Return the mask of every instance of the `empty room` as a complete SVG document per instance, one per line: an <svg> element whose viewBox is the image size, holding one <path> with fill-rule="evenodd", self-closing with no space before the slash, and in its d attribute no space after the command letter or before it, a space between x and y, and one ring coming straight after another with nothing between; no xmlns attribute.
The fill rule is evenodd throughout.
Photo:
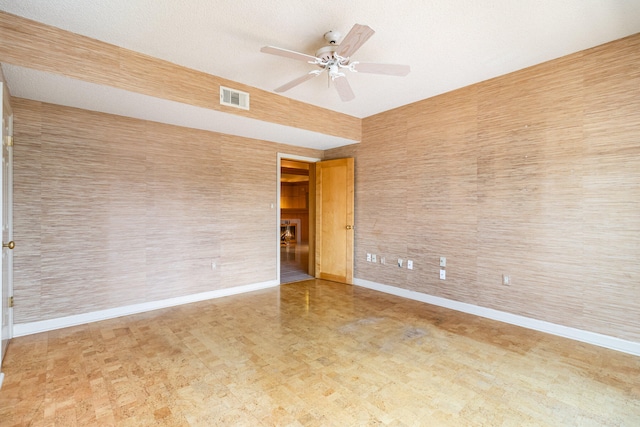
<svg viewBox="0 0 640 427"><path fill-rule="evenodd" d="M635 0L504 0L300 2L174 0L86 2L75 0L0 0L0 86L2 94L2 200L0 426L636 426L640 424L640 3Z"/></svg>

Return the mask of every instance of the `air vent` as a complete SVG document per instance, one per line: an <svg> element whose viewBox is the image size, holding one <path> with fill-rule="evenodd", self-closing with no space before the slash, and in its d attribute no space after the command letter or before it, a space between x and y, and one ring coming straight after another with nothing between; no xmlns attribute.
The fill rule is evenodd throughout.
<svg viewBox="0 0 640 427"><path fill-rule="evenodd" d="M250 96L249 93L243 92L236 90L220 86L220 101L221 105L230 106L247 110L249 110L249 100Z"/></svg>

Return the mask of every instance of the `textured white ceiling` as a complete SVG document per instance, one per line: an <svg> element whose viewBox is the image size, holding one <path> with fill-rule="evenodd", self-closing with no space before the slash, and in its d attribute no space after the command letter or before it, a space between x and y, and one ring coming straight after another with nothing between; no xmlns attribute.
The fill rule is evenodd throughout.
<svg viewBox="0 0 640 427"><path fill-rule="evenodd" d="M399 1L365 0L329 1L281 0L277 2L258 0L120 0L98 1L74 0L0 0L0 10L15 14L215 75L269 91L313 69L311 65L262 53L259 49L266 44L310 54L325 43L322 37L327 30L337 30L345 35L354 23L370 25L377 33L353 56L358 61L409 64L412 71L406 78L352 73L348 77L356 96L355 100L343 104L333 88L328 88L324 76L309 81L285 93L288 97L361 118L402 105L436 95L620 38L640 31L640 0L409 0ZM22 90L20 81L7 79L13 94Z"/></svg>

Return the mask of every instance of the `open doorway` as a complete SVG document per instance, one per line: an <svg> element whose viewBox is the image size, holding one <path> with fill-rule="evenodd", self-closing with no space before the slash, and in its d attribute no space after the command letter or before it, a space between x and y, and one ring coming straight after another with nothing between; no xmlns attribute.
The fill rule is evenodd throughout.
<svg viewBox="0 0 640 427"><path fill-rule="evenodd" d="M278 205L277 218L277 275L280 283L289 283L315 277L350 284L353 280L354 209L354 158L345 158L322 161L313 158L294 156L278 153L277 172L278 179L277 184Z"/></svg>
<svg viewBox="0 0 640 427"><path fill-rule="evenodd" d="M313 278L313 269L310 258L312 252L313 232L314 228L311 224L314 219L313 167L313 163L305 161L282 158L280 164L280 283L289 283Z"/></svg>

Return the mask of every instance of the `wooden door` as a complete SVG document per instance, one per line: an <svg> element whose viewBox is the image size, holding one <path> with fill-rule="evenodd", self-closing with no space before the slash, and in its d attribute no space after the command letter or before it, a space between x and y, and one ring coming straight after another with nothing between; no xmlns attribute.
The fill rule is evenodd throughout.
<svg viewBox="0 0 640 427"><path fill-rule="evenodd" d="M319 162L316 163L316 257L315 277L344 283L352 284L353 278L354 214L354 158L345 158Z"/></svg>
<svg viewBox="0 0 640 427"><path fill-rule="evenodd" d="M12 113L7 89L4 83L0 82L0 97L2 101L0 110L2 118L2 153L1 157L0 188L2 244L2 253L0 259L0 268L2 272L0 276L1 298L0 310L1 326L1 340L0 367L9 341L12 335L12 309L9 303L12 292L12 264L13 260L12 251L14 244L12 240L13 236L12 221L12 151L13 147L12 128Z"/></svg>

